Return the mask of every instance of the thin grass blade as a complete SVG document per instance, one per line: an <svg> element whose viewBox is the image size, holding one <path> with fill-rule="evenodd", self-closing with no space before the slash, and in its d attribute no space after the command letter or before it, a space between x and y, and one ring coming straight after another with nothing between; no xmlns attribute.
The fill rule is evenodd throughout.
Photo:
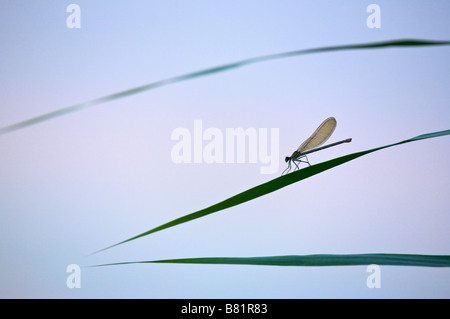
<svg viewBox="0 0 450 319"><path fill-rule="evenodd" d="M228 71L249 65L277 59L288 58L302 55L338 51L368 49L400 47L409 47L432 46L450 45L450 41L418 40L420 39L400 39L381 42L323 47L303 50L299 50L251 58L232 63L226 64L197 71L140 86L81 103L43 114L11 125L0 128L0 135L8 133L34 125L97 105L116 100L175 83L189 80L218 73Z"/></svg>
<svg viewBox="0 0 450 319"><path fill-rule="evenodd" d="M355 266L375 264L377 265L400 266L440 267L450 267L450 255L428 255L372 253L374 254L356 254L338 255L328 254L306 255L271 256L255 257L214 257L192 258L172 259L148 261L121 262L97 265L91 267L135 264L152 263L203 264L230 265L248 265L271 266L302 266L306 267L313 266Z"/></svg>
<svg viewBox="0 0 450 319"><path fill-rule="evenodd" d="M450 135L450 130L446 130L432 133L424 134L399 142L343 156L324 162L313 165L276 178L240 193L223 201L209 207L181 217L154 228L130 238L105 248L98 251L96 253L119 245L151 234L186 222L194 220L199 218L243 203L265 195L312 176L360 157L379 150L411 142L448 135Z"/></svg>

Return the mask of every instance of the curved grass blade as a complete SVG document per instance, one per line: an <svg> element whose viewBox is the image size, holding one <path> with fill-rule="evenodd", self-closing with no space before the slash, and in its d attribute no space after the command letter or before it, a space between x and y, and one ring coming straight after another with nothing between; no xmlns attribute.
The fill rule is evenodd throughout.
<svg viewBox="0 0 450 319"><path fill-rule="evenodd" d="M190 264L209 264L232 265L249 265L272 266L352 266L376 264L377 265L402 266L439 267L450 267L450 255L428 255L406 254L395 254L376 253L372 254L356 254L338 255L328 254L306 255L271 256L255 257L213 257L172 259L147 261L121 262L97 265L91 267L107 266L131 264L152 263L167 263Z"/></svg>
<svg viewBox="0 0 450 319"><path fill-rule="evenodd" d="M240 193L223 201L211 206L193 213L186 215L154 228L135 236L105 248L96 252L99 252L159 231L223 210L243 203L265 195L302 180L322 172L360 157L379 150L406 143L441 136L450 135L450 130L436 132L420 135L400 142L363 151L347 155L324 162L316 164L288 174L281 176Z"/></svg>
<svg viewBox="0 0 450 319"><path fill-rule="evenodd" d="M21 129L65 115L97 105L154 89L174 83L188 80L234 69L256 63L308 54L360 49L370 49L394 47L428 46L445 45L450 45L450 41L419 40L415 39L401 39L382 42L333 46L293 51L251 58L232 63L217 66L158 81L145 85L126 90L99 98L86 102L67 107L40 115L5 127L0 128L0 135Z"/></svg>

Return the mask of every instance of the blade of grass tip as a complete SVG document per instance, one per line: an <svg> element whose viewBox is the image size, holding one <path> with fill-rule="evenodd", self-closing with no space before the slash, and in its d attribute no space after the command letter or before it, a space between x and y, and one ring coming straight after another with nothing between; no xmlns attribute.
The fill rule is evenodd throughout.
<svg viewBox="0 0 450 319"><path fill-rule="evenodd" d="M310 49L292 51L250 58L235 62L205 69L158 81L145 85L126 90L89 101L46 113L8 126L0 128L0 135L8 133L34 125L65 115L107 102L119 99L178 82L189 80L242 67L248 65L261 62L309 54L339 51L365 49L372 49L396 47L433 46L450 45L450 41L423 40L419 39L400 39L380 42L359 44L329 46Z"/></svg>
<svg viewBox="0 0 450 319"><path fill-rule="evenodd" d="M305 267L316 266L357 266L374 264L378 265L397 266L439 267L450 267L450 255L431 255L374 253L372 254L350 254L342 255L326 254L304 255L271 256L255 257L211 257L189 258L159 260L147 261L135 261L111 263L89 266L90 267L112 266L121 265L151 263L194 264L238 265L278 266L301 266Z"/></svg>
<svg viewBox="0 0 450 319"><path fill-rule="evenodd" d="M324 162L309 166L300 170L276 178L240 193L223 201L209 207L181 217L120 242L97 251L92 254L94 254L133 240L149 235L158 231L172 227L213 213L235 206L265 195L297 182L337 166L373 152L390 147L410 142L447 135L450 135L450 130L436 132L425 134L392 144L387 145L360 152L350 154Z"/></svg>

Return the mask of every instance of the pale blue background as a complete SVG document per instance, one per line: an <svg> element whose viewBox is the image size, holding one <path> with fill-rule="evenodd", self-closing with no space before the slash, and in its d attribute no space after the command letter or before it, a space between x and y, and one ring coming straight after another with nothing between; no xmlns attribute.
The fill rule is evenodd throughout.
<svg viewBox="0 0 450 319"><path fill-rule="evenodd" d="M365 266L308 268L288 267L151 264L82 269L81 289L68 289L66 266L73 263L84 265L124 261L190 257L373 253L450 254L449 215L449 137L443 137L407 144L377 152L250 202L88 257L91 252L135 235L173 219L208 206L278 176L284 168L283 161L327 116L336 116L339 125L330 141L353 137L353 142L309 156L312 163L428 133L450 128L450 81L449 46L443 47L352 51L304 56L256 64L230 72L179 83L94 107L0 137L0 297L10 298L450 298L450 269L411 267L381 267L381 289L368 289ZM61 108L162 79L242 59L293 50L404 38L450 40L449 1L194 1L7 1L0 1L0 127ZM171 160L171 133L177 126L192 129L194 119L202 119L204 128L280 128L280 169L275 175L260 175L260 164L174 164ZM66 28L66 8L71 2L81 6L81 29ZM373 2L381 6L382 29L367 29L367 6Z"/></svg>

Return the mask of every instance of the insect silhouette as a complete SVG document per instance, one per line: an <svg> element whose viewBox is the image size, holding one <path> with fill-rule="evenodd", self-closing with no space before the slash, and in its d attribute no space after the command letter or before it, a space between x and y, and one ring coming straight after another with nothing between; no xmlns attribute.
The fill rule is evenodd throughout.
<svg viewBox="0 0 450 319"><path fill-rule="evenodd" d="M288 163L288 167L283 171L282 176L285 172L288 173L291 169L291 162L297 167L293 170L299 169L299 165L301 162L306 163L311 166L308 159L306 155L324 149L344 143L352 142L352 139L350 138L337 142L320 147L333 133L336 127L337 123L336 119L333 117L329 117L321 123L311 136L307 139L293 152L291 156L285 158L285 162Z"/></svg>

